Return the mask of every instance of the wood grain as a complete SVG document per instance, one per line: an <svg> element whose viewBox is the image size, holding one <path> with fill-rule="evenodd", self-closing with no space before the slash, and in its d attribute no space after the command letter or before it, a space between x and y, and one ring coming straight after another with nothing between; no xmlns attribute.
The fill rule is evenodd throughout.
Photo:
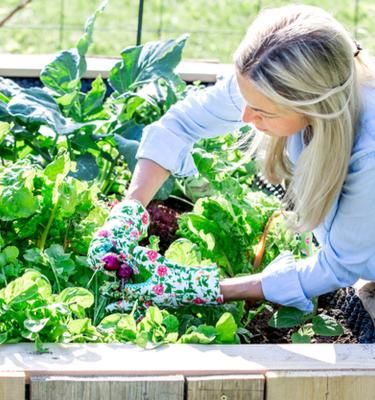
<svg viewBox="0 0 375 400"><path fill-rule="evenodd" d="M25 374L21 372L0 372L0 400L25 400Z"/></svg>
<svg viewBox="0 0 375 400"><path fill-rule="evenodd" d="M366 400L375 400L375 372L361 372L349 371L343 372L335 371L300 371L298 372L272 372L266 373L266 395L265 400L299 400L303 399L326 400L351 400L355 399Z"/></svg>
<svg viewBox="0 0 375 400"><path fill-rule="evenodd" d="M210 400L214 399L223 400L264 400L264 375L226 375L224 376L213 376L191 377L186 377L187 392L187 396L185 400Z"/></svg>
<svg viewBox="0 0 375 400"><path fill-rule="evenodd" d="M31 380L31 395L30 400L119 400L129 399L134 400L184 400L184 377L180 376L128 377L86 377L52 376L50 377L33 377Z"/></svg>

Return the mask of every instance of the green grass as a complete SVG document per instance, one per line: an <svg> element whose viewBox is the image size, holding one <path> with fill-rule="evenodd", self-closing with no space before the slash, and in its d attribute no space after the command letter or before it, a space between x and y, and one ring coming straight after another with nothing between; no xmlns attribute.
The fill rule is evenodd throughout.
<svg viewBox="0 0 375 400"><path fill-rule="evenodd" d="M255 17L260 7L269 7L291 3L281 0L145 0L142 42L160 39L176 38L183 33L191 33L184 52L184 59L209 59L229 63L232 55L249 25ZM16 15L0 30L0 53L15 53L30 54L53 53L74 46L81 34L87 17L94 12L101 0L33 0L31 4ZM106 10L97 21L93 43L89 55L118 56L125 47L135 44L136 38L138 7L138 0L110 0ZM357 38L364 47L371 49L375 54L375 43L373 39L375 32L375 2L371 0L359 0L358 22L355 24L355 0L309 0L298 3L318 5L335 15L347 28L351 32L357 31ZM21 0L1 0L0 9L1 20Z"/></svg>

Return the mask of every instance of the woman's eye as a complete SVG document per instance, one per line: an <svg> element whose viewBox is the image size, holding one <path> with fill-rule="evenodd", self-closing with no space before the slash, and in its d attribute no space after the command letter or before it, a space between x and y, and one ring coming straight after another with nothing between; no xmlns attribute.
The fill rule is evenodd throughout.
<svg viewBox="0 0 375 400"><path fill-rule="evenodd" d="M266 115L262 114L262 117L268 119L278 118L276 117L278 116L274 116Z"/></svg>

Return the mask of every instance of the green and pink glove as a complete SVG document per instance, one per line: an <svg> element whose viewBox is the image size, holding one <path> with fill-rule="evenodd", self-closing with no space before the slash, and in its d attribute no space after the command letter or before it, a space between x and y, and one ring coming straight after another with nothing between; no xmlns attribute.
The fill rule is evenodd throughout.
<svg viewBox="0 0 375 400"><path fill-rule="evenodd" d="M94 270L101 269L107 273L117 277L119 292L114 290L113 297L117 297L118 301L108 306L108 311L131 311L136 301L140 307L148 307L153 304L162 307L177 307L190 304L219 304L224 301L219 288L219 271L216 265L208 266L186 267L170 261L155 251L138 245L139 240L146 237L150 219L149 214L142 204L134 200L127 200L117 204L111 211L104 225L95 235L90 245L88 256L89 263ZM142 270L147 270L150 276L144 283L129 283Z"/></svg>

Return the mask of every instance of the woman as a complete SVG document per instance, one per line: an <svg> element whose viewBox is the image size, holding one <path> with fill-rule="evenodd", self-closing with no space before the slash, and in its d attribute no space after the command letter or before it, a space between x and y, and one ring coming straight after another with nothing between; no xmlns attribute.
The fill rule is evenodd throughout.
<svg viewBox="0 0 375 400"><path fill-rule="evenodd" d="M293 5L265 11L258 16L234 55L235 72L225 80L200 93L191 95L171 108L163 118L146 128L137 156L139 160L127 193L127 200L113 211L105 228L106 233L120 249L115 251L140 260L146 253L136 245L144 208L170 174L177 176L188 176L196 172L191 153L193 145L197 140L230 132L246 123L253 125L256 131L253 147L264 175L272 184L289 180L287 199L292 206L296 216L293 227L298 231L313 230L321 246L318 255L297 262L290 253L281 254L262 273L219 281L214 271L209 294L195 291L193 297L172 303L168 300L174 293L158 295L154 289L169 283L169 288L181 281L180 276L164 274L162 282L155 273L150 287L125 285L123 302L117 306L127 309L134 299L154 302L160 305L178 305L200 297L201 302L212 303L238 299L253 300L264 299L310 312L313 308L311 298L338 288L354 284L358 279L375 280L375 132L375 90L373 86L374 71L360 47L334 18L320 8ZM93 266L99 267L110 246L103 247L103 232L93 240L89 256ZM151 270L155 271L156 265L167 265L170 272L175 267L159 255L149 262ZM139 229L135 233L128 222L135 222Z"/></svg>

